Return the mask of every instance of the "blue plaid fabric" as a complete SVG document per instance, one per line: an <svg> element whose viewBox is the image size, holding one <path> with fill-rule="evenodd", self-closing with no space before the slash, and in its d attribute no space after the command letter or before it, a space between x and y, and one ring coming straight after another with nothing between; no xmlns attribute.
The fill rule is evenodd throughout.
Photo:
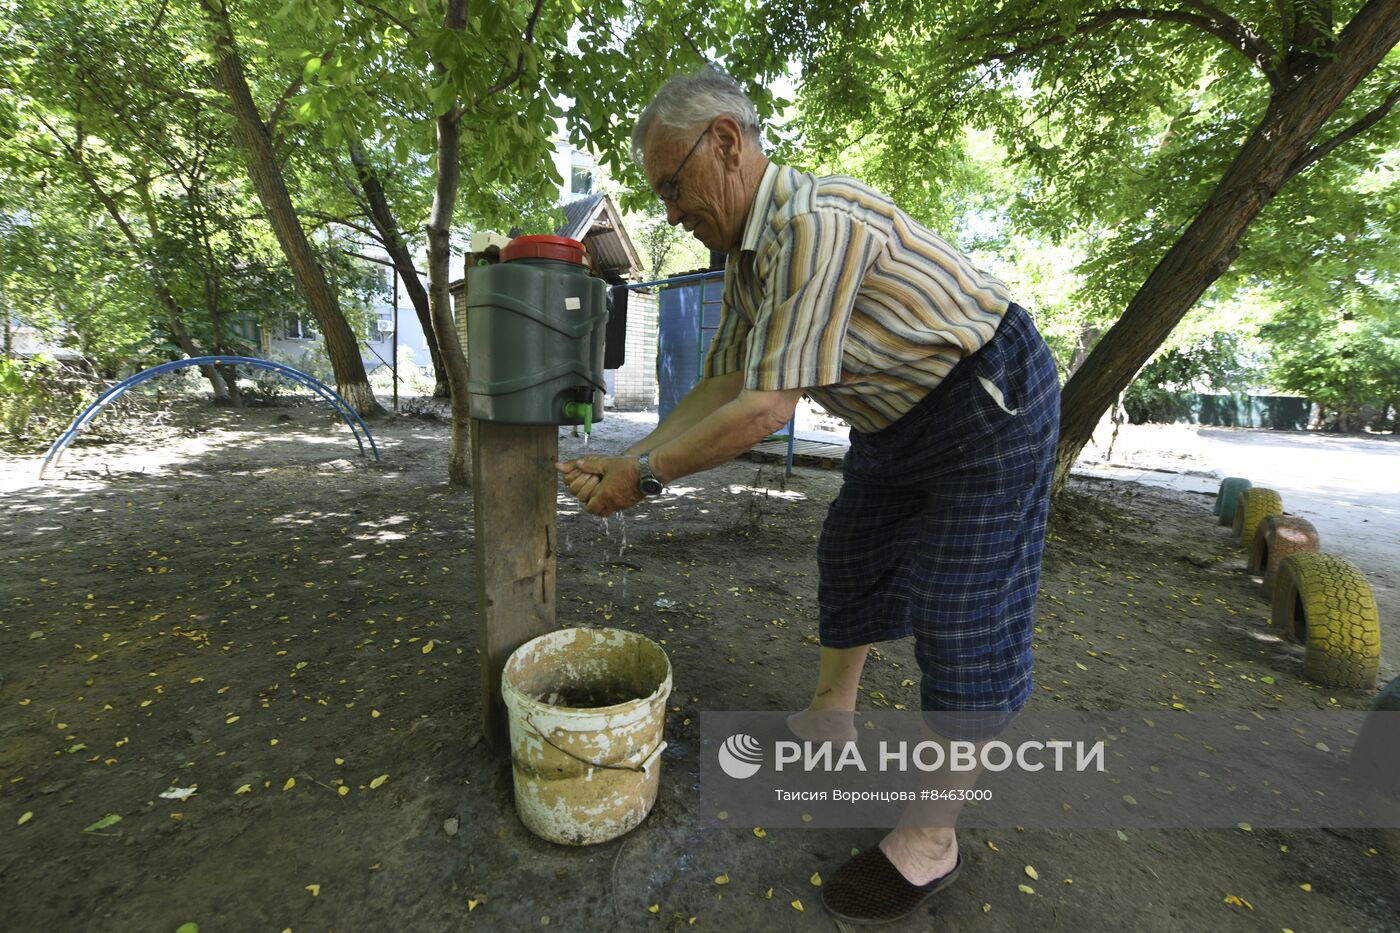
<svg viewBox="0 0 1400 933"><path fill-rule="evenodd" d="M1045 536L1058 429L1059 383L1051 354L1025 310L1012 303L991 341L963 361L911 411L887 428L873 433L851 432L851 445L843 464L844 483L825 520L818 551L821 644L842 649L912 635L922 676L922 709L939 713L1016 712L1024 705L1032 688L1032 622ZM971 733L996 732L974 725Z"/></svg>

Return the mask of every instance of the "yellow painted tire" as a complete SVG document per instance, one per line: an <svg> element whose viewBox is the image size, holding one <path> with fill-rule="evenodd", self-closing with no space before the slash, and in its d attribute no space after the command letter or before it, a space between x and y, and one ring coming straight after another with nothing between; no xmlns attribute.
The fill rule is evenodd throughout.
<svg viewBox="0 0 1400 933"><path fill-rule="evenodd" d="M1380 657L1380 631L1378 606L1366 578L1356 567L1338 557L1318 552L1302 552L1289 555L1279 566L1273 591L1272 621L1283 636L1305 645L1304 676L1318 684L1369 690L1375 687Z"/></svg>
<svg viewBox="0 0 1400 933"><path fill-rule="evenodd" d="M1252 543L1259 525L1266 517L1283 514L1282 498L1275 490L1259 487L1251 487L1241 491L1236 501L1232 531L1241 545L1249 547Z"/></svg>

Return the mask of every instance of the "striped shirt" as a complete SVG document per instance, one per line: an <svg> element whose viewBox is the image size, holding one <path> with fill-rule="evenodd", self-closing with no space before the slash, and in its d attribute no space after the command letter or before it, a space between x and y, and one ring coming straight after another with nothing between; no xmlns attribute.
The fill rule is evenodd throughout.
<svg viewBox="0 0 1400 933"><path fill-rule="evenodd" d="M847 176L818 177L770 162L754 198L740 245L727 256L721 319L704 364L706 377L743 371L745 388L759 390L808 389L807 395L860 431L873 433L895 422L940 382L963 356L974 352L991 339L1010 301L1005 284L978 269L949 243L911 219L886 196Z"/></svg>

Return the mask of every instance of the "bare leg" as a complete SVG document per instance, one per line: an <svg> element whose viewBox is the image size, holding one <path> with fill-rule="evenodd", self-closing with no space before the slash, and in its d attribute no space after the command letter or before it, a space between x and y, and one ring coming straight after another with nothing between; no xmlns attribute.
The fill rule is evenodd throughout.
<svg viewBox="0 0 1400 933"><path fill-rule="evenodd" d="M851 714L855 708L858 685L869 650L869 644L845 649L822 647L820 651L820 668L813 696L807 709L788 717L788 726L798 737L814 741L853 741L856 734Z"/></svg>
<svg viewBox="0 0 1400 933"><path fill-rule="evenodd" d="M907 808L898 826L881 841L880 848L891 862L910 883L921 886L950 872L957 864L958 850L955 828L957 818L962 806L962 801L942 801L931 803L914 803ZM980 777L980 764L974 771L941 770L931 775L930 787L939 790L974 789ZM981 760L982 743L976 743L977 762ZM931 739L946 744L942 738L929 733Z"/></svg>

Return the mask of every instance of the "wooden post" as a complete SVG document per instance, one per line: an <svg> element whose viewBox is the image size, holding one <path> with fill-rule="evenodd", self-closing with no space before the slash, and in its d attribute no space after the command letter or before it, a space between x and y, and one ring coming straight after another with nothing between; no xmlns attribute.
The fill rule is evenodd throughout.
<svg viewBox="0 0 1400 933"><path fill-rule="evenodd" d="M524 642L556 629L557 491L559 477L553 466L558 456L558 426L511 425L472 418L471 433L479 642L481 659L483 727L487 744L500 750L508 747L509 733L500 684L502 672L510 654ZM465 336L464 316L458 326Z"/></svg>
<svg viewBox="0 0 1400 933"><path fill-rule="evenodd" d="M483 710L485 737L493 747L506 748L509 738L500 684L502 671L511 653L524 642L556 629L555 602L557 538L556 510L558 426L511 425L473 419L472 441L478 617L483 683Z"/></svg>

